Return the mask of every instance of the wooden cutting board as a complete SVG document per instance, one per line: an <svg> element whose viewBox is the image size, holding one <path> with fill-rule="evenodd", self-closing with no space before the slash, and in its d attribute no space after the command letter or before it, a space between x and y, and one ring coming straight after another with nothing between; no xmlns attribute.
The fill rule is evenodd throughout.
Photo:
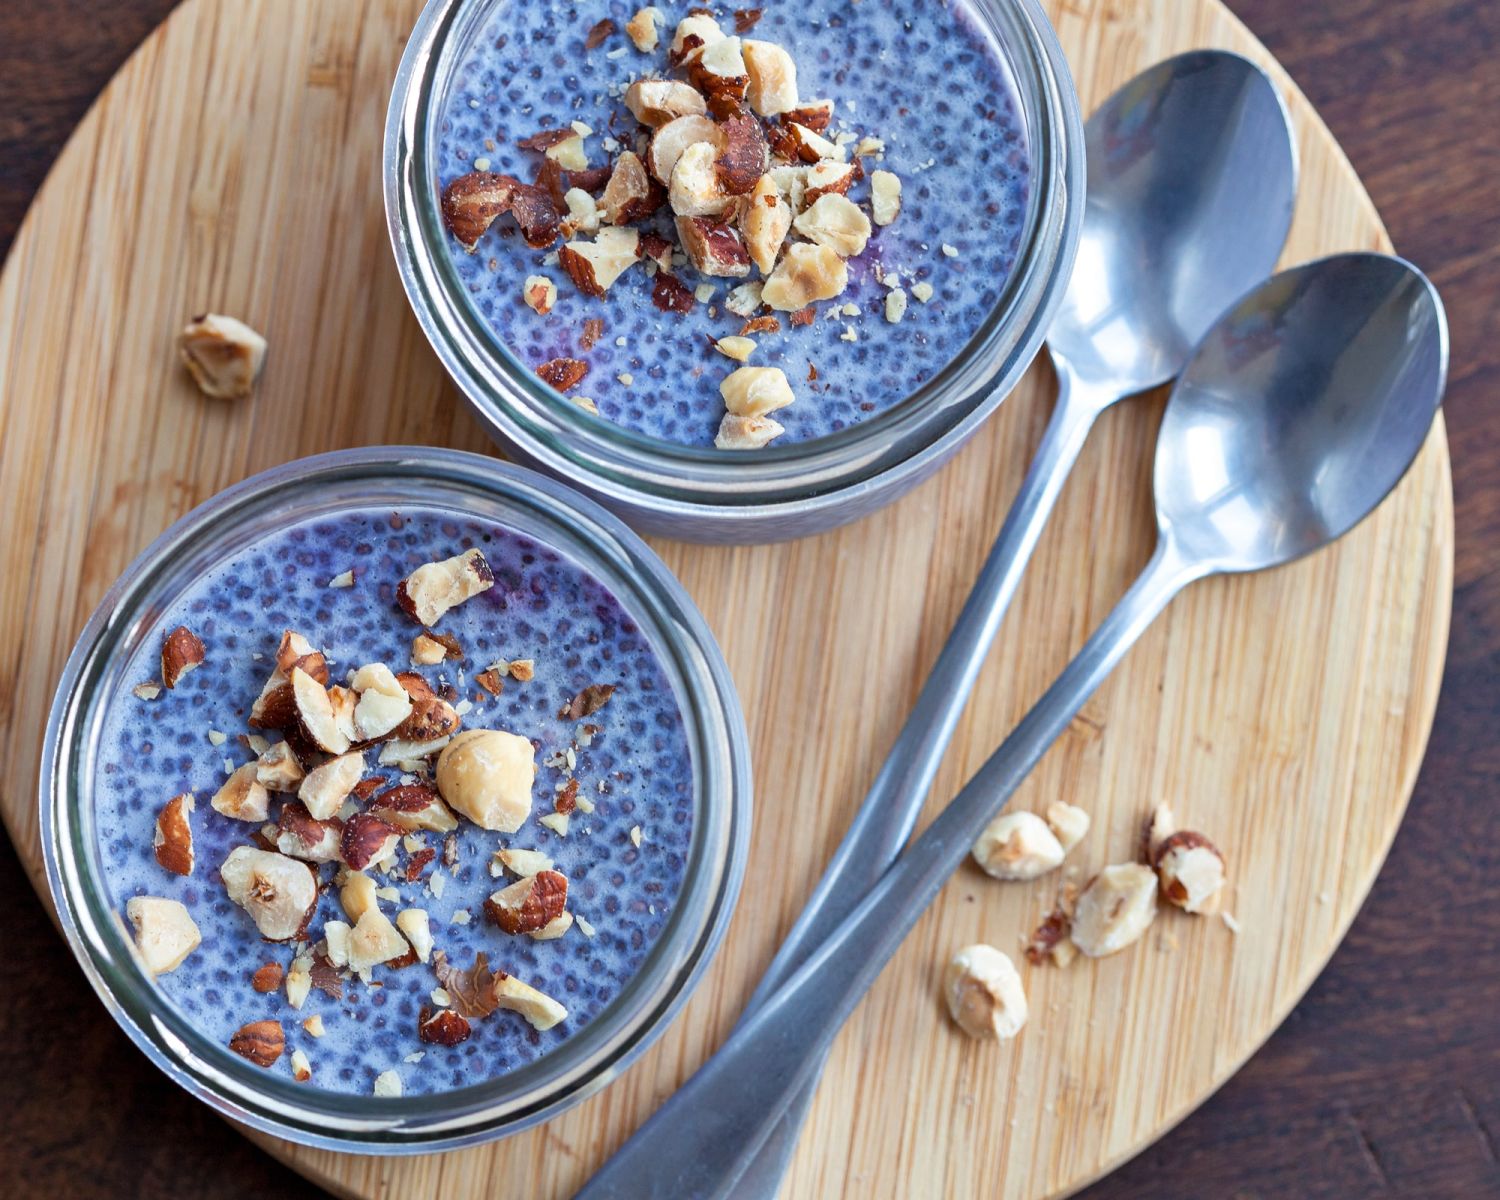
<svg viewBox="0 0 1500 1200"><path fill-rule="evenodd" d="M1024 967L1034 1015L1014 1044L982 1047L955 1034L938 999L937 973L954 947L983 938L1011 951L1050 905L1058 880L1002 885L965 868L922 922L839 1039L785 1192L789 1197L1059 1196L1079 1187L1161 1135L1225 1080L1285 1017L1333 951L1371 885L1401 817L1427 740L1442 668L1451 596L1453 525L1449 462L1441 419L1409 478L1375 517L1335 548L1271 575L1199 584L1167 612L1049 755L1014 804L1035 809L1061 795L1093 812L1093 831L1071 859L1086 871L1129 856L1143 812L1165 799L1227 852L1238 935L1220 921L1167 914L1131 952L1064 970ZM72 640L109 581L164 525L227 484L292 457L343 446L412 440L487 449L408 313L387 246L379 183L382 126L390 81L419 0L188 0L130 59L79 127L36 200L0 278L0 637L0 807L23 860L41 885L33 795L46 704ZM931 483L857 527L796 544L735 550L658 544L709 617L733 668L753 734L759 804L747 882L727 943L682 1018L617 1084L544 1128L472 1151L394 1161L310 1151L253 1134L270 1151L341 1195L408 1199L567 1195L719 1043L837 841L932 662L1019 481L1048 414L1053 380L1038 365L976 440ZM945 800L1032 702L1145 562L1153 540L1148 474L1160 396L1111 410L1087 447L987 667L934 794ZM1303 191L1285 262L1353 248L1390 249L1374 207L1332 136L1268 55L1216 0L1050 0L1087 110L1143 66L1190 47L1230 47L1265 63L1286 94L1299 139ZM175 364L174 335L187 315L208 308L239 315L269 335L270 361L257 397L241 405L205 402Z"/></svg>

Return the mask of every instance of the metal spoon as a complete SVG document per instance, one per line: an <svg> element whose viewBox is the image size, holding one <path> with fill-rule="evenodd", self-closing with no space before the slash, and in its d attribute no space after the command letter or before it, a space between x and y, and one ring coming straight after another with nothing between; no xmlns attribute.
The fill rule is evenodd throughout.
<svg viewBox="0 0 1500 1200"><path fill-rule="evenodd" d="M1296 160L1287 115L1273 84L1256 65L1227 51L1194 51L1154 65L1106 100L1085 125L1089 191L1076 265L1048 341L1060 391L1049 425L987 561L892 751L817 888L746 1006L753 1013L849 912L907 842L985 658L1064 483L1095 419L1114 402L1172 379L1217 314L1272 271L1290 226L1296 191ZM738 1199L775 1196L812 1097L811 1087L794 1106L734 1192Z"/></svg>
<svg viewBox="0 0 1500 1200"><path fill-rule="evenodd" d="M1261 570L1307 555L1341 536L1378 505L1402 477L1422 446L1440 401L1446 372L1447 332L1441 301L1425 276L1399 258L1349 253L1279 274L1241 299L1204 337L1173 391L1158 436L1154 480L1159 539L1154 556L1111 614L1006 741L808 960L636 1134L578 1194L588 1200L658 1196L680 1200L721 1195L740 1176L798 1094L814 1077L838 1030L983 829L1138 637L1182 587L1206 576Z"/></svg>

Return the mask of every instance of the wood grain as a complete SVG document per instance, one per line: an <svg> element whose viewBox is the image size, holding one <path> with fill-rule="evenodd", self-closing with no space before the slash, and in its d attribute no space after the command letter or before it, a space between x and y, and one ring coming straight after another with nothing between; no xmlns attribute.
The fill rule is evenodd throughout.
<svg viewBox="0 0 1500 1200"><path fill-rule="evenodd" d="M1244 858L1237 882L1261 907L1232 955L1194 928L1165 966L1111 962L1094 982L1076 973L1036 979L1034 1001L1125 1011L1129 1027L1032 1030L1000 1068L947 1039L925 981L955 936L1015 929L1036 913L1039 897L962 878L909 946L845 1038L790 1194L831 1195L848 1188L968 1194L977 1176L1020 1183L1077 1180L1080 1140L1122 1154L1233 1066L1304 986L1369 883L1417 761L1439 660L1413 631L1442 632L1446 478L1436 445L1397 506L1335 554L1264 580L1202 589L1135 655L1027 797L1068 789L1095 800L1100 825L1089 852L1117 851L1145 790L1182 790L1184 806ZM122 423L146 395L181 441L97 426L90 443L127 451L99 474L85 457L41 477L7 425L3 483L42 481L27 497L99 476L90 516L70 529L43 528L43 565L80 590L76 612L33 612L26 628L54 637L57 656L113 571L168 518L225 481L277 458L350 440L418 436L473 443L405 315L376 237L356 217L346 243L264 236L275 204L359 195L330 139L357 162L374 140L360 117L373 59L396 51L371 23L408 20L400 5L368 10L361 24L273 4L246 11L265 26L287 21L286 61L260 64L267 76L306 80L278 102L212 74L212 63L233 59L236 37L189 4L127 74L65 159L118 186L127 211L59 213L49 236L86 238L69 287L106 319L38 348L35 330L50 328L32 275L19 303L12 265L0 290L0 324L37 317L0 366L21 362L76 394L35 431L82 428L100 410ZM761 821L748 893L764 902L740 915L727 953L680 1029L624 1082L635 1105L665 1091L713 1044L805 891L790 868L823 860L933 653L1004 506L1045 413L1046 378L1037 375L955 468L902 505L847 533L794 547L728 552L666 547L724 639L754 723L766 794L795 797L805 821ZM1142 474L1152 421L1138 411L1110 424L1092 448L1041 553L1010 636L987 676L939 792L954 785L1064 659L1145 556L1149 534ZM250 420L212 425L160 353L179 317L205 289L234 296L282 349ZM1145 62L1202 38L1234 46L1239 30L1206 8L1162 39L1142 36L1129 6L1111 5L1102 24L1075 7L1058 20L1086 95L1105 91ZM1310 126L1302 148L1318 229L1300 221L1290 258L1379 238L1371 209L1321 133ZM541 1160L565 1188L591 1158L630 1127L618 1090L538 1137L505 1144L506 1162ZM1133 1114L1100 1115L1081 1099L1106 1096L1114 1070L1056 1080L1057 1051L1089 1057L1124 1034L1140 1058L1167 1063ZM861 1077L860 1044L882 1047L889 1073L976 1080L972 1092L938 1087L935 1105L896 1094L877 1119L830 1094ZM358 1193L427 1194L443 1180L485 1179L489 1151L431 1166L366 1164L350 1177ZM1311 875L1334 882L1326 912L1301 921L1318 894L1275 854L1287 818L1309 833ZM1269 611L1318 613L1265 660L1251 651ZM821 649L815 668L773 667L755 647L780 641L789 629ZM826 579L835 594L869 596L874 629L844 623L808 578ZM171 141L198 151L158 177L146 131L172 129ZM372 380L407 380L399 411L361 387L352 367L368 356ZM1226 994L1223 1024L1182 1039L1171 1027L1187 1011L1215 1011ZM109 563L69 577L61 561L79 538ZM132 276L110 280L97 269L107 246L127 247ZM225 116L245 117L253 95L258 132L224 141L216 132ZM302 329L342 329L327 371ZM191 230L184 253L141 233L142 222ZM209 66L170 86L184 48L203 44ZM196 129L177 106L215 80ZM299 155L264 172L266 146L291 138ZM334 416L291 402L297 391L335 397ZM1204 697L1200 672L1226 671L1236 686ZM1322 655L1324 679L1304 679L1303 639ZM1243 613L1245 638L1226 645L1213 635ZM1225 779L1257 802L1249 815L1223 791ZM1366 605L1370 577L1390 581L1380 605ZM1093 543L1100 552L1084 571L1073 548ZM26 231L15 261L42 258ZM951 581L913 596L911 578ZM965 1167L950 1152L983 1139ZM1330 222L1356 241L1324 244ZM67 256L47 254L44 271L58 276ZM1325 712L1310 742L1303 712ZM1401 552L1426 546L1433 570ZM1154 5L1158 19L1179 16L1181 5ZM860 695L858 711L822 698ZM30 589L3 594L7 615ZM1006 1134L1007 1104L1024 1123ZM1310 152L1329 160L1315 177ZM1359 761L1369 777L1337 769Z"/></svg>

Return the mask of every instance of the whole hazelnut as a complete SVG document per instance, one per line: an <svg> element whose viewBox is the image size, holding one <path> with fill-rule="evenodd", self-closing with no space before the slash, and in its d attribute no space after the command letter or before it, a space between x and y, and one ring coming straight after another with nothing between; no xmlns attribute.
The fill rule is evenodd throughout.
<svg viewBox="0 0 1500 1200"><path fill-rule="evenodd" d="M436 780L440 794L448 804L484 829L507 833L518 830L530 814L535 773L534 748L526 738L500 730L472 729L460 733L445 747L438 758Z"/></svg>

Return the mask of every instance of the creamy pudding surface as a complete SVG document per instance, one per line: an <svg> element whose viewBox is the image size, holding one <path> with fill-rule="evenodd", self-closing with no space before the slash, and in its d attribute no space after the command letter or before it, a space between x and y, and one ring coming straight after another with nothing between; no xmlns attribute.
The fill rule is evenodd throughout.
<svg viewBox="0 0 1500 1200"><path fill-rule="evenodd" d="M537 1059L586 1026L628 986L673 914L689 857L694 805L691 752L673 689L641 630L608 590L575 562L510 530L445 512L408 508L399 513L357 510L292 526L239 551L171 604L129 666L130 689L112 701L99 743L95 819L106 884L167 999L210 1039L308 1086L366 1095L429 1093L486 1081Z"/></svg>
<svg viewBox="0 0 1500 1200"><path fill-rule="evenodd" d="M1023 119L1001 55L963 4L889 2L779 4L743 10L656 6L657 21L635 4L543 2L497 3L468 43L452 76L438 123L437 165L453 265L479 317L521 362L580 406L627 430L676 443L746 451L826 436L900 403L960 355L998 300L1019 251L1031 169ZM671 82L683 91L631 92L641 82Z"/></svg>

